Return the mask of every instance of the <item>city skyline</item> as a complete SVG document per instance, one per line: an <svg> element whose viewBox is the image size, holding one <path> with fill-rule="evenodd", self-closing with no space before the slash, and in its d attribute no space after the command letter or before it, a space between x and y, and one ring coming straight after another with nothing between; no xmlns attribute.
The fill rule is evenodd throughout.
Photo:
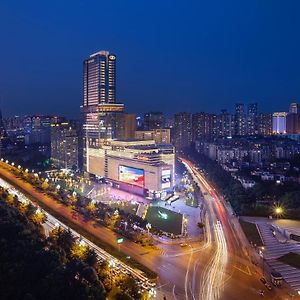
<svg viewBox="0 0 300 300"><path fill-rule="evenodd" d="M296 1L283 7L277 2L268 3L236 4L221 3L216 10L209 4L193 3L188 7L184 7L178 2L159 4L147 7L147 13L145 17L145 5L134 3L125 7L121 3L115 10L115 23L111 24L109 14L103 14L101 24L97 22L95 13L99 7L97 3L91 12L88 6L73 1L71 8L62 6L57 3L35 6L31 1L24 5L20 4L17 9L9 3L1 3L1 28L6 28L5 24L10 24L9 28L2 33L3 41L1 66L7 71L0 76L0 91L1 106L5 106L4 115L27 114L34 109L36 113L61 113L70 117L78 117L77 107L82 101L83 95L81 61L89 54L104 48L113 51L119 59L117 79L119 83L118 92L119 101L127 104L128 111L140 113L147 111L156 111L158 106L164 112L171 110L173 114L179 111L198 111L217 112L224 108L232 107L237 102L259 102L262 111L282 111L287 103L294 102L300 98L298 64L299 40L296 29L299 22L294 13L299 5ZM92 35L89 31L91 27L100 34ZM110 10L110 4L103 4L103 9ZM278 14L283 21L279 26L277 20ZM150 16L155 18L156 24L150 23ZM168 12L169 18L167 23L164 17Z"/></svg>
<svg viewBox="0 0 300 300"><path fill-rule="evenodd" d="M283 5L281 1L192 1L188 3L176 0L155 1L64 1L16 3L12 0L0 3L1 64L0 81L0 228L0 264L3 270L0 275L0 299L91 300L253 300L263 298L270 300L300 299L300 67L299 2L293 1Z"/></svg>

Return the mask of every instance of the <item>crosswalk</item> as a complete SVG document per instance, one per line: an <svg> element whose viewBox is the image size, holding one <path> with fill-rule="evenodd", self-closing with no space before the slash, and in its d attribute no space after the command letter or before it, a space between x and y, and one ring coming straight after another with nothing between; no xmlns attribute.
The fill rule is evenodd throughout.
<svg viewBox="0 0 300 300"><path fill-rule="evenodd" d="M291 252L296 253L300 255L300 244L286 242L284 243L279 242L272 232L272 228L270 224L265 222L257 222L257 225L265 246L264 257L268 265L275 271L281 273L284 279L294 290L299 291L300 289L300 269L295 268L289 265L283 263L277 260L280 257L286 254Z"/></svg>

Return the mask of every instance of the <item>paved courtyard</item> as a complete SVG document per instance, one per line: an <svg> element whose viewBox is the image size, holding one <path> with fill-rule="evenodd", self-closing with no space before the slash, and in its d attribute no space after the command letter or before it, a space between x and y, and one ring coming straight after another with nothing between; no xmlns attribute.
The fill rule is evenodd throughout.
<svg viewBox="0 0 300 300"><path fill-rule="evenodd" d="M288 284L296 291L300 291L300 269L291 266L278 261L278 258L290 252L296 253L300 255L300 243L293 242L286 239L276 237L277 235L281 236L279 232L275 231L276 232L275 237L273 233L274 229L272 226L273 221L265 219L266 220L256 220L255 222L257 225L263 241L265 249L263 252L263 255L268 265L275 271L280 273Z"/></svg>

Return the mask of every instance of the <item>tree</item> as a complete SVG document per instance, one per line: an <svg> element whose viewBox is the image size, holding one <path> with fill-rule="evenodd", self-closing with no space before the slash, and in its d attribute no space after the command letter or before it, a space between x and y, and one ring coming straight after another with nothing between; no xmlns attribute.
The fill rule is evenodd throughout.
<svg viewBox="0 0 300 300"><path fill-rule="evenodd" d="M89 266L94 267L95 267L98 261L97 259L97 255L93 249L89 248L87 251L87 252L85 256L85 260L84 260Z"/></svg>

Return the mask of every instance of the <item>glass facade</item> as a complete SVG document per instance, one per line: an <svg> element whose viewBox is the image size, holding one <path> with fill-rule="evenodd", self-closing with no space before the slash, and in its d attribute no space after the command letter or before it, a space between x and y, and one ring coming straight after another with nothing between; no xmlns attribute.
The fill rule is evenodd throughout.
<svg viewBox="0 0 300 300"><path fill-rule="evenodd" d="M87 170L87 162L89 153L89 149L97 149L101 148L103 143L107 140L115 138L116 117L116 113L123 111L123 105L117 104L116 101L116 56L106 51L100 51L89 56L83 63L83 104L82 108L83 116L83 152L84 162L83 160L84 169Z"/></svg>
<svg viewBox="0 0 300 300"><path fill-rule="evenodd" d="M83 85L84 97L83 105L88 106L95 105L103 103L116 103L116 55L111 54L107 51L101 51L91 55L88 59L84 60L84 72L83 77L84 81Z"/></svg>

